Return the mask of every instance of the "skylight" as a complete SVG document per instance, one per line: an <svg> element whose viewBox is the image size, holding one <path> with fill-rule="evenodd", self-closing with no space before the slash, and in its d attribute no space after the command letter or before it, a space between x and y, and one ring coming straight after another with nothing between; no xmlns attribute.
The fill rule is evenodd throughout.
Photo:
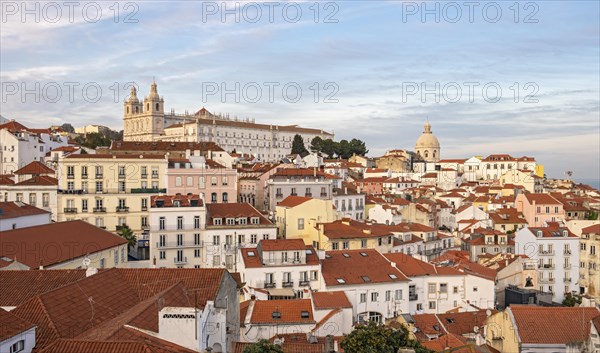
<svg viewBox="0 0 600 353"><path fill-rule="evenodd" d="M310 249L307 249L306 252L307 255L312 255L313 253L314 252Z"/></svg>
<svg viewBox="0 0 600 353"><path fill-rule="evenodd" d="M371 281L369 277L367 276L361 276L361 278L362 278L364 282L369 282Z"/></svg>
<svg viewBox="0 0 600 353"><path fill-rule="evenodd" d="M254 251L249 251L248 254L249 257L254 257L255 255Z"/></svg>
<svg viewBox="0 0 600 353"><path fill-rule="evenodd" d="M343 256L346 258L350 258L350 255L346 253L343 253Z"/></svg>
<svg viewBox="0 0 600 353"><path fill-rule="evenodd" d="M361 252L360 255L364 257L367 257L369 255L367 253L363 252Z"/></svg>
<svg viewBox="0 0 600 353"><path fill-rule="evenodd" d="M392 279L397 279L398 278L397 275L393 274L389 274L389 277Z"/></svg>
<svg viewBox="0 0 600 353"><path fill-rule="evenodd" d="M342 284L346 283L344 279L340 278L338 278L336 279L338 283Z"/></svg>

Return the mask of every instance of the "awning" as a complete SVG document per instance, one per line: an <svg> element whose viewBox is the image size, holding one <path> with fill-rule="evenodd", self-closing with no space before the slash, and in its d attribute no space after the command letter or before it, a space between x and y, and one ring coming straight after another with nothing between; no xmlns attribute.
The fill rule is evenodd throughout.
<svg viewBox="0 0 600 353"><path fill-rule="evenodd" d="M295 296L295 292L290 288L282 288L280 289L268 289L269 294L270 296L285 297L293 297Z"/></svg>

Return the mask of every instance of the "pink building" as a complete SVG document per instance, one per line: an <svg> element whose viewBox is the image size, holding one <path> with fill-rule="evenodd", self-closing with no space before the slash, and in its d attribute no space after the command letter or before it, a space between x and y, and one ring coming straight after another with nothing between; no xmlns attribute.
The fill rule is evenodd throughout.
<svg viewBox="0 0 600 353"><path fill-rule="evenodd" d="M199 194L206 204L215 203L225 203L236 202L237 194L237 170L228 168L218 163L200 156L190 156L192 157L181 159L169 159L169 166L167 170L167 193L171 195L180 194L185 195L190 194Z"/></svg>
<svg viewBox="0 0 600 353"><path fill-rule="evenodd" d="M360 187L363 192L369 195L383 195L383 186L384 182L389 178L385 177L368 177L370 178L360 179L355 181L356 186Z"/></svg>
<svg viewBox="0 0 600 353"><path fill-rule="evenodd" d="M522 212L530 227L544 227L546 222L554 222L565 219L565 214L563 204L549 194L535 193L529 193L525 194L518 194L515 201L515 204L517 211Z"/></svg>

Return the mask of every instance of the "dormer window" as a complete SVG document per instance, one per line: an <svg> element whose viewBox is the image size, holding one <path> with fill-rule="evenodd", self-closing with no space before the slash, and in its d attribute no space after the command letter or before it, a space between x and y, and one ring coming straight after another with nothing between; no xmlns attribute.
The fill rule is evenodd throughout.
<svg viewBox="0 0 600 353"><path fill-rule="evenodd" d="M213 224L216 225L222 225L222 219L220 218L213 218Z"/></svg>
<svg viewBox="0 0 600 353"><path fill-rule="evenodd" d="M252 217L250 218L251 224L259 224L259 217Z"/></svg>
<svg viewBox="0 0 600 353"><path fill-rule="evenodd" d="M227 218L226 220L226 224L229 225L235 225L235 219L233 218Z"/></svg>
<svg viewBox="0 0 600 353"><path fill-rule="evenodd" d="M247 219L245 217L241 217L239 218L238 219L238 223L244 225L247 223Z"/></svg>

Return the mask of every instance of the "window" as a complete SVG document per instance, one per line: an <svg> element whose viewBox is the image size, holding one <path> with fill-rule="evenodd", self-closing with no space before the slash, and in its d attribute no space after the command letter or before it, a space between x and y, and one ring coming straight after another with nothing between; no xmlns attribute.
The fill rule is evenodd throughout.
<svg viewBox="0 0 600 353"><path fill-rule="evenodd" d="M177 234L177 246L182 246L183 244L183 234Z"/></svg>
<svg viewBox="0 0 600 353"><path fill-rule="evenodd" d="M20 340L11 345L10 349L10 353L16 353L24 350L25 346L25 342L24 340Z"/></svg>
<svg viewBox="0 0 600 353"><path fill-rule="evenodd" d="M365 239L361 240L361 248L367 248L367 241L368 240Z"/></svg>
<svg viewBox="0 0 600 353"><path fill-rule="evenodd" d="M318 271L315 270L310 272L311 276L311 281L315 281L318 280Z"/></svg>
<svg viewBox="0 0 600 353"><path fill-rule="evenodd" d="M396 290L395 291L395 295L394 299L397 300L402 300L403 292L402 294L402 289L398 289Z"/></svg>
<svg viewBox="0 0 600 353"><path fill-rule="evenodd" d="M256 244L257 242L257 234L251 234L250 237L250 243L252 244Z"/></svg>
<svg viewBox="0 0 600 353"><path fill-rule="evenodd" d="M217 194L218 193L215 192L211 193L211 201L212 203L216 203L217 201Z"/></svg>
<svg viewBox="0 0 600 353"><path fill-rule="evenodd" d="M87 212L88 208L88 201L89 200L85 199L80 200L82 201L82 212Z"/></svg>
<svg viewBox="0 0 600 353"><path fill-rule="evenodd" d="M101 181L97 181L96 184L96 193L102 193L103 191L103 182Z"/></svg>
<svg viewBox="0 0 600 353"><path fill-rule="evenodd" d="M458 286L454 286L453 289L453 293L456 294L458 293Z"/></svg>
<svg viewBox="0 0 600 353"><path fill-rule="evenodd" d="M228 178L227 176L223 176L222 179L222 184L223 186L227 186L228 184Z"/></svg>
<svg viewBox="0 0 600 353"><path fill-rule="evenodd" d="M182 230L183 228L183 218L182 216L178 216L177 219L177 228L178 230Z"/></svg>
<svg viewBox="0 0 600 353"><path fill-rule="evenodd" d="M391 290L387 290L385 293L385 301L391 301L392 296L391 295Z"/></svg>
<svg viewBox="0 0 600 353"><path fill-rule="evenodd" d="M434 283L429 283L428 286L428 293L435 293L436 291L436 284Z"/></svg>
<svg viewBox="0 0 600 353"><path fill-rule="evenodd" d="M194 245L201 245L201 240L200 235L201 234L197 233L195 234L194 235Z"/></svg>
<svg viewBox="0 0 600 353"><path fill-rule="evenodd" d="M298 230L304 230L304 218L299 218L298 221Z"/></svg>
<svg viewBox="0 0 600 353"><path fill-rule="evenodd" d="M82 178L87 178L88 172L87 166L82 166L81 169L81 174Z"/></svg>
<svg viewBox="0 0 600 353"><path fill-rule="evenodd" d="M200 177L199 178L199 188L205 188L206 180L207 179L203 176L202 176Z"/></svg>
<svg viewBox="0 0 600 353"><path fill-rule="evenodd" d="M440 293L447 293L448 291L448 287L447 283L441 283L440 286Z"/></svg>
<svg viewBox="0 0 600 353"><path fill-rule="evenodd" d="M180 187L182 186L182 178L180 177L176 177L175 180L175 186Z"/></svg>
<svg viewBox="0 0 600 353"><path fill-rule="evenodd" d="M332 245L332 250L339 250L339 244L338 242L334 242L330 245Z"/></svg>
<svg viewBox="0 0 600 353"><path fill-rule="evenodd" d="M166 224L165 226L166 221L164 216L159 218L159 230L165 230L166 228Z"/></svg>
<svg viewBox="0 0 600 353"><path fill-rule="evenodd" d="M200 227L200 216L194 216L194 229L199 229Z"/></svg>
<svg viewBox="0 0 600 353"><path fill-rule="evenodd" d="M223 193L222 194L222 203L227 203L228 201L228 194L229 193L225 192Z"/></svg>
<svg viewBox="0 0 600 353"><path fill-rule="evenodd" d="M344 241L342 244L342 248L345 250L349 249L349 243L348 241Z"/></svg>
<svg viewBox="0 0 600 353"><path fill-rule="evenodd" d="M367 294L365 293L361 293L360 296L360 303L365 303L366 301Z"/></svg>
<svg viewBox="0 0 600 353"><path fill-rule="evenodd" d="M376 302L378 301L378 297L379 293L377 292L372 292L371 295L371 302Z"/></svg>
<svg viewBox="0 0 600 353"><path fill-rule="evenodd" d="M213 245L220 245L220 236L218 235L214 235L213 238Z"/></svg>
<svg viewBox="0 0 600 353"><path fill-rule="evenodd" d="M193 186L193 177L189 176L186 179L186 186L190 186L189 187Z"/></svg>
<svg viewBox="0 0 600 353"><path fill-rule="evenodd" d="M105 266L105 259L103 258L101 258L99 263L99 267L102 268L106 267Z"/></svg>
<svg viewBox="0 0 600 353"><path fill-rule="evenodd" d="M473 287L473 292L478 292L478 287Z"/></svg>
<svg viewBox="0 0 600 353"><path fill-rule="evenodd" d="M220 259L220 255L214 255L213 258L213 267L220 267L221 265Z"/></svg>
<svg viewBox="0 0 600 353"><path fill-rule="evenodd" d="M194 257L196 258L200 258L200 249L194 249Z"/></svg>
<svg viewBox="0 0 600 353"><path fill-rule="evenodd" d="M429 309L433 310L436 309L436 302L434 301L429 301Z"/></svg>
<svg viewBox="0 0 600 353"><path fill-rule="evenodd" d="M211 186L217 186L217 178L216 176L212 176L211 179Z"/></svg>
<svg viewBox="0 0 600 353"><path fill-rule="evenodd" d="M166 252L164 251L160 251L159 254L159 258L164 260L166 257Z"/></svg>

